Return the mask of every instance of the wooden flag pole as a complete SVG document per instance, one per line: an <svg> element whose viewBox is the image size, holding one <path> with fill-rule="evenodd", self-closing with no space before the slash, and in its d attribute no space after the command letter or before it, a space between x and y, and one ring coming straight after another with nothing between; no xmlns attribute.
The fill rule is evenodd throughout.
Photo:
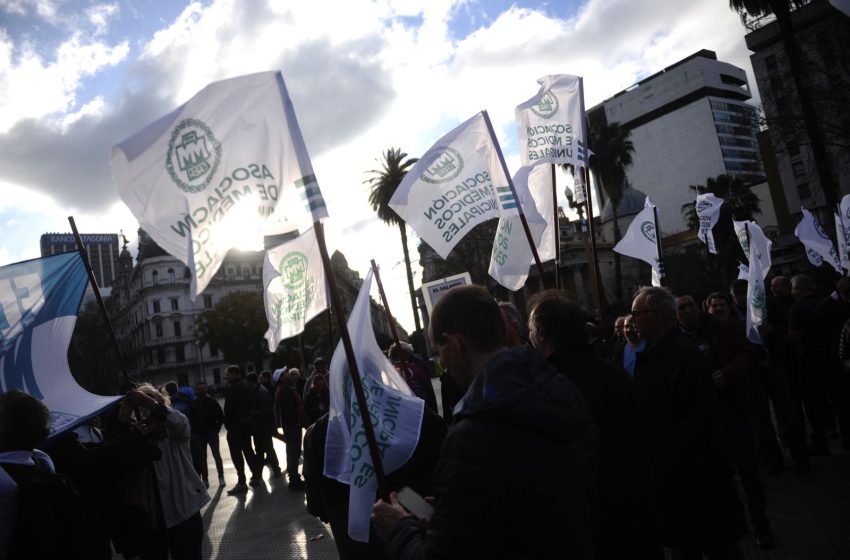
<svg viewBox="0 0 850 560"><path fill-rule="evenodd" d="M347 326L345 315L342 308L333 271L327 250L324 233L323 224L319 221L315 221L314 226L328 284L333 309L336 316L352 382L363 426L372 463L378 486L378 496L385 500L389 501L389 491L374 430L368 410L368 406Z"/></svg>
<svg viewBox="0 0 850 560"><path fill-rule="evenodd" d="M603 287L601 281L596 243L595 228L593 214L592 192L590 186L590 179L588 167L580 167L579 171L584 182L585 194L587 208L588 236L590 240L592 262L591 271L594 288L595 303L598 311L601 325L600 329L603 340L607 342L608 338L606 322L605 303Z"/></svg>
<svg viewBox="0 0 850 560"><path fill-rule="evenodd" d="M661 239L661 231L658 222L657 207L653 205L653 216L655 224L655 236L657 256L659 281L662 287L666 287L667 285L666 274L664 266Z"/></svg>
<svg viewBox="0 0 850 560"><path fill-rule="evenodd" d="M382 284L380 277L379 269L374 259L371 259L370 263L375 277L384 309L384 311L390 325L391 332L396 348L400 349L400 340L394 319L391 313L385 293Z"/></svg>
<svg viewBox="0 0 850 560"><path fill-rule="evenodd" d="M502 153L488 114L485 109L482 113L488 129L491 139L494 144L504 174L507 180L512 196L516 202L519 215L526 237L540 277L541 283L544 289L549 288L541 261L532 237L531 232L529 227L512 180Z"/></svg>
<svg viewBox="0 0 850 560"><path fill-rule="evenodd" d="M553 235L555 246L555 284L557 289L561 290L562 286L561 275L561 259L559 233L559 220L557 194L556 179L556 165L551 163L552 182L551 180L553 203Z"/></svg>
<svg viewBox="0 0 850 560"><path fill-rule="evenodd" d="M121 351L111 322L90 264L88 259L88 255L79 234L73 217L69 216L68 218L78 249L79 250L100 310L108 331L113 348L116 353L124 382L130 382L129 376L124 363L123 356Z"/></svg>

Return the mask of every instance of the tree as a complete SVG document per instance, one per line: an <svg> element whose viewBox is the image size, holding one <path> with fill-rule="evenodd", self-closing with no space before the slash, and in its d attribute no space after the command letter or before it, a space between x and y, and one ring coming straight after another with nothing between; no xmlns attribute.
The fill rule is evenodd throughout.
<svg viewBox="0 0 850 560"><path fill-rule="evenodd" d="M759 18L771 14L775 15L784 49L799 102L802 117L811 147L816 169L824 194L826 206L830 208L834 207L837 199L837 190L830 167L830 161L823 132L818 125L817 111L805 79L805 66L797 43L791 15L793 10L809 2L802 0L730 0L730 8L739 13L744 24L748 18ZM827 213L830 219L833 214Z"/></svg>
<svg viewBox="0 0 850 560"><path fill-rule="evenodd" d="M399 215L392 210L389 205L390 200L411 166L416 162L418 158L410 158L398 148L389 148L383 153L382 169L367 171L374 176L364 181L372 186L369 195L369 203L383 222L389 225L396 225L399 229L402 245L412 309L414 317L416 331L422 330L413 282L413 276L407 242L406 225Z"/></svg>
<svg viewBox="0 0 850 560"><path fill-rule="evenodd" d="M73 376L79 385L92 393L106 395L115 394L119 384L122 380L117 356L109 336L108 328L96 301L89 301L79 312L68 351L68 364Z"/></svg>
<svg viewBox="0 0 850 560"><path fill-rule="evenodd" d="M634 145L630 139L631 131L617 123L592 126L590 130L590 146L594 152L589 161L591 170L595 172L602 188L611 203L614 231L614 243L619 242L621 238L617 210L626 187L626 170L633 162ZM622 305L622 274L620 256L616 251L614 255L615 265L615 280L617 304Z"/></svg>
<svg viewBox="0 0 850 560"><path fill-rule="evenodd" d="M732 221L754 220L755 215L761 213L759 197L738 177L722 174L716 177L707 179L705 186L693 185L688 187L698 193L711 193L724 200L717 223L713 229L713 234L718 253L710 257L706 246L702 247L707 265L709 276L717 278L722 287L728 286L737 275L739 262L748 262L734 230ZM695 210L695 201L682 206L683 216L688 227L694 229L699 229L699 219Z"/></svg>
<svg viewBox="0 0 850 560"><path fill-rule="evenodd" d="M210 310L205 312L199 316L196 336L202 344L210 344L220 349L226 361L236 364L254 363L258 371L261 367L267 350L267 343L264 337L267 327L266 317L262 294L258 292L237 291L226 295Z"/></svg>

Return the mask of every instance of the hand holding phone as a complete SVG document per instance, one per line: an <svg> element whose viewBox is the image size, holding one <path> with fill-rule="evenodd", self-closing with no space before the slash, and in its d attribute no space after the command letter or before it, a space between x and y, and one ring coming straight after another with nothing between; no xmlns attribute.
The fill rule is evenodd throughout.
<svg viewBox="0 0 850 560"><path fill-rule="evenodd" d="M397 501L405 510L422 519L428 520L434 512L434 507L429 504L417 493L410 488L406 486L397 493Z"/></svg>

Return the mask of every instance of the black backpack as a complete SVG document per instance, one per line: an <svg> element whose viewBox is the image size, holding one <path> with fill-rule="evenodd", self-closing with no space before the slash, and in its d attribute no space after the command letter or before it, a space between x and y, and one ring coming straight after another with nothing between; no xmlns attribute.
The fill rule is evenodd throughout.
<svg viewBox="0 0 850 560"><path fill-rule="evenodd" d="M51 472L47 466L42 464L34 456L35 466L5 463L0 463L0 467L7 472L17 485L17 515L9 549L9 560L26 559L83 559L85 555L85 512L82 499L67 476Z"/></svg>

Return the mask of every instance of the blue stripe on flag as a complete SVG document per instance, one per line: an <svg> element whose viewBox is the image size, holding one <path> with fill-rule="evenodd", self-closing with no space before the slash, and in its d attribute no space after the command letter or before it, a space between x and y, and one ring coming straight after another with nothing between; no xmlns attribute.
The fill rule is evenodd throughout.
<svg viewBox="0 0 850 560"><path fill-rule="evenodd" d="M502 205L502 208L506 210L511 209L517 208L517 204L514 202L510 202L512 203L507 203Z"/></svg>

